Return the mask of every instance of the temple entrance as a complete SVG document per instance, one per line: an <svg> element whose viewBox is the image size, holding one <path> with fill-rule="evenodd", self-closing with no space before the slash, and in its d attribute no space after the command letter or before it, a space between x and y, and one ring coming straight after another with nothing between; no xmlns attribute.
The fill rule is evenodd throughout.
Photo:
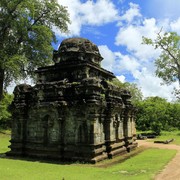
<svg viewBox="0 0 180 180"><path fill-rule="evenodd" d="M44 131L43 136L43 142L44 146L47 146L49 141L48 132L48 127L49 115L46 115L43 119L43 126L44 130L43 133Z"/></svg>

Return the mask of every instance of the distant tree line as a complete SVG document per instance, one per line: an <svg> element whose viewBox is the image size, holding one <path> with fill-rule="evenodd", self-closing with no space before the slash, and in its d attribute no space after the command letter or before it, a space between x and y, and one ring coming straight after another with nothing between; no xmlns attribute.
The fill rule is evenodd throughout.
<svg viewBox="0 0 180 180"><path fill-rule="evenodd" d="M136 126L137 130L144 131L152 130L158 134L163 130L170 131L177 129L179 129L180 131L180 103L178 102L169 103L166 99L159 97L149 97L143 100L141 98L141 91L133 84L127 83L123 86L128 86L129 89L136 87L133 91L134 98L132 98L132 102L137 109L138 110L136 116ZM11 126L11 118L10 105L13 99L13 95L7 94L6 92L3 99L0 103L0 128L10 128Z"/></svg>
<svg viewBox="0 0 180 180"><path fill-rule="evenodd" d="M61 32L68 33L68 23L70 23L69 15L66 7L59 5L57 0L12 0L14 1L6 0L1 0L0 3L0 127L8 127L11 120L11 114L9 110L9 106L12 100L13 96L8 94L3 94L6 88L11 82L28 77L34 78L33 70L40 66L50 64L51 60L53 47L52 46L52 42L57 43L57 38L53 29L59 29ZM174 128L180 129L180 103L169 103L165 99L158 97L150 97L143 100L141 91L138 88L136 84L126 83L121 83L116 79L113 83L129 90L132 95L132 103L138 108L137 119L137 130L152 130L158 133L162 130L171 130ZM163 80L165 84L170 84L174 82L180 82L180 36L174 32L167 32L163 34L160 30L155 40L143 37L143 43L152 46L156 49L158 48L162 50L161 54L158 59L155 60L156 71L156 75ZM176 95L180 100L180 88L174 90Z"/></svg>
<svg viewBox="0 0 180 180"><path fill-rule="evenodd" d="M172 103L168 102L166 99L159 97L149 97L144 100L138 102L137 105L138 110L136 118L136 125L138 130L144 131L151 130L157 133L158 134L160 134L161 130L171 131L175 129L179 129L180 131L180 103L176 102Z"/></svg>
<svg viewBox="0 0 180 180"><path fill-rule="evenodd" d="M128 89L131 93L132 97L131 100L132 104L137 108L136 121L136 126L137 130L144 131L148 131L150 130L158 134L160 134L162 130L171 131L175 129L179 129L180 131L180 101L178 100L175 102L169 102L165 99L157 96L155 97L150 97L143 99L143 96L141 91L135 83L131 83L125 82L127 83L121 83L118 79L114 79L113 82L116 85L122 88Z"/></svg>
<svg viewBox="0 0 180 180"><path fill-rule="evenodd" d="M11 118L10 105L13 99L13 95L11 95L6 93L5 95L4 93L4 97L2 101L0 101L0 129L6 129L11 127Z"/></svg>

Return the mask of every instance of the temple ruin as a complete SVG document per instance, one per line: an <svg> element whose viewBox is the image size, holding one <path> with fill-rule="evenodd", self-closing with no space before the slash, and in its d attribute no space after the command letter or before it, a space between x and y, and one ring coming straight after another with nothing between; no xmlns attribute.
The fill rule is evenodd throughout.
<svg viewBox="0 0 180 180"><path fill-rule="evenodd" d="M87 39L81 38L71 38L63 40L58 50L53 52L53 57L54 65L38 68L36 72L37 76L37 82L35 86L31 86L26 84L22 84L15 87L12 108L13 115L11 144L10 147L11 151L6 154L16 156L16 155L47 158L63 160L84 161L94 163L129 151L137 146L136 140L135 119L135 109L131 103L131 96L128 91L113 84L114 74L102 68L100 64L103 59L100 54L98 47Z"/></svg>

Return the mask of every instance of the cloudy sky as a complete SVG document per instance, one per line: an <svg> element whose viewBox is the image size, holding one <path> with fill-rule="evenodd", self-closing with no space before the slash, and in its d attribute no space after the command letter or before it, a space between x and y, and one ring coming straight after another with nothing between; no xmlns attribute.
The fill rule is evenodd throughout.
<svg viewBox="0 0 180 180"><path fill-rule="evenodd" d="M162 83L161 79L157 78L155 74L154 60L158 57L160 52L159 50L154 50L151 46L142 45L142 36L153 38L155 38L157 33L163 28L163 31L175 31L180 34L180 0L59 0L59 4L66 6L70 14L71 24L69 24L69 35L64 35L57 31L57 35L60 43L65 37L82 37L87 38L98 45L101 55L105 58L102 62L102 67L113 72L121 81L133 82L137 84L143 93L144 97L153 96L160 96L169 100L173 100L173 96L171 93L173 89L178 84L172 84L171 86L161 85Z"/></svg>
<svg viewBox="0 0 180 180"><path fill-rule="evenodd" d="M155 38L157 33L163 28L163 31L176 31L180 36L180 0L58 0L59 4L66 6L70 15L71 23L69 26L69 34L63 34L57 30L56 33L59 42L54 47L56 50L63 39L69 37L82 37L87 38L98 45L101 55L105 58L102 62L102 67L113 72L122 82L135 82L143 92L144 97L153 96L159 96L173 101L173 97L172 93L173 89L178 84L172 84L171 86L161 85L162 83L161 79L157 78L155 74L154 60L159 56L160 52L159 50L154 50L151 46L142 45L142 36L151 38Z"/></svg>

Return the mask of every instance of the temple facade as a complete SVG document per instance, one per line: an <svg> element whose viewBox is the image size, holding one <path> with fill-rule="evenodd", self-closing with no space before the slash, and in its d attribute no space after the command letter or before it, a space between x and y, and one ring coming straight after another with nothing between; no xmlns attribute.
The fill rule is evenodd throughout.
<svg viewBox="0 0 180 180"><path fill-rule="evenodd" d="M81 38L71 38L63 40L58 50L53 52L53 57L54 65L39 68L36 72L37 76L37 82L35 86L31 86L26 84L22 84L15 87L12 108L13 115L11 144L10 147L11 151L6 154L16 156L18 155L65 160L76 160L94 163L129 151L137 146L136 140L135 117L136 110L131 103L131 96L128 91L113 84L114 74L102 68L100 64L103 59L100 54L98 47L87 39Z"/></svg>

